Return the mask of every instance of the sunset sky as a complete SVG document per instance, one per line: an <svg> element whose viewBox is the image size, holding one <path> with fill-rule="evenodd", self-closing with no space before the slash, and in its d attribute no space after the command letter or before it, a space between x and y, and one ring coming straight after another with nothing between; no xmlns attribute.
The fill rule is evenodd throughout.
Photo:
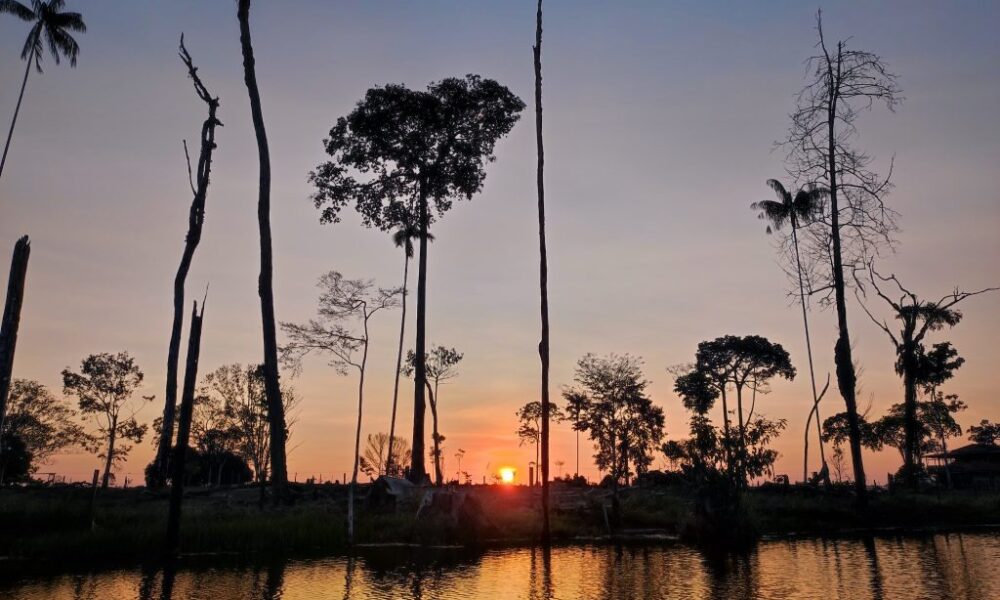
<svg viewBox="0 0 1000 600"><path fill-rule="evenodd" d="M801 319L770 240L748 204L772 197L763 181L783 176L781 140L815 40L815 5L808 3L607 2L547 0L543 57L553 390L572 383L574 363L586 352L641 355L653 400L665 410L669 438L685 437L688 421L665 367L692 360L697 342L726 334L760 334L786 346L801 374L794 382L780 382L757 404L767 416L788 419L776 471L800 478L803 428L810 394ZM144 393L158 396L139 416L148 423L161 412L173 282L191 199L181 140L195 143L205 112L175 51L181 31L206 86L220 97L218 143L203 238L188 280L188 301L211 283L202 344L202 371L261 360L256 208L258 168L233 2L70 2L66 10L80 10L88 26L76 70L45 57L43 75L31 74L0 189L0 275L6 283L10 252L18 235L31 235L32 252L14 376L39 380L61 394L60 371L91 353L129 350L146 373ZM306 176L325 156L321 143L331 125L373 86L398 82L418 89L439 78L475 73L496 79L531 103L534 2L400 2L256 2L251 12L258 75L271 150L276 310L280 321L304 321L315 313L317 277L330 269L390 286L401 282L403 256L386 234L363 228L353 211L336 226L319 225ZM901 213L898 251L879 264L927 297L1000 283L1000 194L996 181L1000 159L1000 6L988 2L831 2L823 4L826 34L883 56L897 75L906 100L894 115L881 108L862 118L860 142L883 172L895 154L895 188L888 202ZM535 450L517 445L515 409L539 396L537 231L533 113L528 109L509 137L500 142L482 194L460 203L435 227L428 272L428 341L464 351L459 377L441 390L440 405L447 474L455 474L455 450L466 449L462 465L477 480L508 463L525 475ZM339 478L351 469L355 376L341 377L321 359L310 359L292 383L304 399L292 431L289 476ZM968 362L943 391L959 394L970 409L958 417L963 427L1000 414L996 391L1000 364L1000 293L964 302L965 321L931 341L951 340ZM848 310L861 373L860 403L876 417L903 397L890 343L853 301ZM363 432L387 432L399 312L376 316ZM5 15L0 20L0 124L5 132L19 92L26 25ZM833 370L834 313L816 308L811 315L819 379ZM96 458L78 451L41 468L80 480L99 466ZM552 457L573 471L573 433L562 424L554 432ZM901 462L895 450L866 458L869 477L883 480ZM122 470L138 481L154 449L147 437ZM413 385L405 385L398 428L409 438ZM581 439L581 472L595 478L590 443ZM824 416L843 409L835 388L823 403Z"/></svg>

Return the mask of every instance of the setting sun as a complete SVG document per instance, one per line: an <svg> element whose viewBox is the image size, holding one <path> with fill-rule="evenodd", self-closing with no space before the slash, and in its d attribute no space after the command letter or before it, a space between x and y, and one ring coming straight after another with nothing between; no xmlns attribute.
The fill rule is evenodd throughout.
<svg viewBox="0 0 1000 600"><path fill-rule="evenodd" d="M516 473L516 469L512 467L504 467L499 470L500 478L502 483L507 484L513 483Z"/></svg>

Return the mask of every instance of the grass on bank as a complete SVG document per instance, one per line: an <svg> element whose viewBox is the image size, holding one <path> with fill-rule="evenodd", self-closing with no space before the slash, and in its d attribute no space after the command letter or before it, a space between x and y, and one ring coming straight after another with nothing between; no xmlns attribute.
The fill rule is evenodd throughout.
<svg viewBox="0 0 1000 600"><path fill-rule="evenodd" d="M167 507L166 497L141 490L102 490L98 495L93 529L90 522L91 490L76 488L0 489L0 557L101 562L139 561L159 557L163 544ZM183 514L181 548L185 554L273 555L278 556L331 554L346 550L344 499L337 489L301 494L293 506L258 508L255 490L246 488L186 496ZM751 490L745 497L747 514L756 530L766 535L829 535L881 528L955 528L1000 523L1000 494L967 492L874 494L865 519L857 517L848 495ZM356 524L356 543L412 543L435 544L463 543L528 545L538 539L537 489L486 487L473 489L491 525L489 538L475 539L442 530L430 522L416 520L411 513L376 513L360 510ZM622 496L623 527L629 529L654 529L670 534L680 534L691 513L692 499L683 490L671 489L629 489ZM563 490L552 516L553 539L566 542L578 537L590 538L606 534L599 490Z"/></svg>

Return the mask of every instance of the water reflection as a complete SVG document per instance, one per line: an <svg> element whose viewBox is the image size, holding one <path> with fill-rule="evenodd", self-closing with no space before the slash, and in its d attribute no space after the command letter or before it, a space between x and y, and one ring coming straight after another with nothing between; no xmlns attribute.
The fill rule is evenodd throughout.
<svg viewBox="0 0 1000 600"><path fill-rule="evenodd" d="M136 598L140 600L287 600L387 598L450 599L467 598L552 600L574 598L642 598L665 599L730 598L739 600L793 598L884 600L931 598L947 600L983 600L1000 598L1000 534L952 534L921 538L887 538L848 540L806 540L766 542L747 555L708 558L685 546L647 547L578 547L499 550L471 556L459 551L434 552L409 548L369 549L355 557L292 561L248 566L183 564L179 569L147 566L138 569L48 577L5 574L0 581L0 599L95 600L109 598Z"/></svg>

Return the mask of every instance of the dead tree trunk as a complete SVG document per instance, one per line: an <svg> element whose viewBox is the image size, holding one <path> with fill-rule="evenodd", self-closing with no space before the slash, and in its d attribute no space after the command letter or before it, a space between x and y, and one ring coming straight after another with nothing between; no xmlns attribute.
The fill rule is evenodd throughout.
<svg viewBox="0 0 1000 600"><path fill-rule="evenodd" d="M4 422L8 397L12 378L12 371L24 292L27 268L30 254L30 242L28 236L23 236L16 242L13 253L6 299L2 320L0 324L0 432Z"/></svg>
<svg viewBox="0 0 1000 600"><path fill-rule="evenodd" d="M204 310L204 301L201 314L198 313L198 305L195 301L192 314L183 390L181 402L176 445L173 450L173 457L171 461L171 489L167 533L167 554L171 556L176 554L179 548L179 541L181 510L184 482L185 463L189 440L200 351L200 342Z"/></svg>
<svg viewBox="0 0 1000 600"><path fill-rule="evenodd" d="M202 126L200 149L196 176L192 179L191 163L188 157L188 172L193 198L189 211L188 229L180 263L175 276L173 291L173 317L168 350L165 401L162 425L156 459L156 479L148 482L153 485L163 486L169 473L169 458L172 445L177 391L177 376L183 321L183 311L186 279L191 265L194 253L200 241L204 222L205 206L215 143L215 128L223 124L216 117L219 101L219 97L212 97L198 75L192 60L185 47L182 34L179 54L186 67L198 97L208 106L208 115ZM189 156L185 142L185 155Z"/></svg>
<svg viewBox="0 0 1000 600"><path fill-rule="evenodd" d="M545 228L544 179L544 155L542 122L542 85L541 62L542 24L542 0L538 0L536 16L536 35L534 51L537 167L537 182L539 245L541 338L538 348L541 365L541 464L540 468L542 483L542 543L548 545L550 538L549 509L549 432L550 426L549 373L549 325L547 279L547 253Z"/></svg>
<svg viewBox="0 0 1000 600"><path fill-rule="evenodd" d="M258 150L259 164L258 220L260 240L260 270L258 288L261 306L264 358L263 363L265 390L267 401L270 430L271 478L275 502L285 499L287 486L286 441L286 423L279 381L278 363L273 293L273 268L270 217L270 187L271 181L269 150L255 71L255 62L249 25L249 12L250 0L239 0L238 13L245 82L249 97Z"/></svg>

